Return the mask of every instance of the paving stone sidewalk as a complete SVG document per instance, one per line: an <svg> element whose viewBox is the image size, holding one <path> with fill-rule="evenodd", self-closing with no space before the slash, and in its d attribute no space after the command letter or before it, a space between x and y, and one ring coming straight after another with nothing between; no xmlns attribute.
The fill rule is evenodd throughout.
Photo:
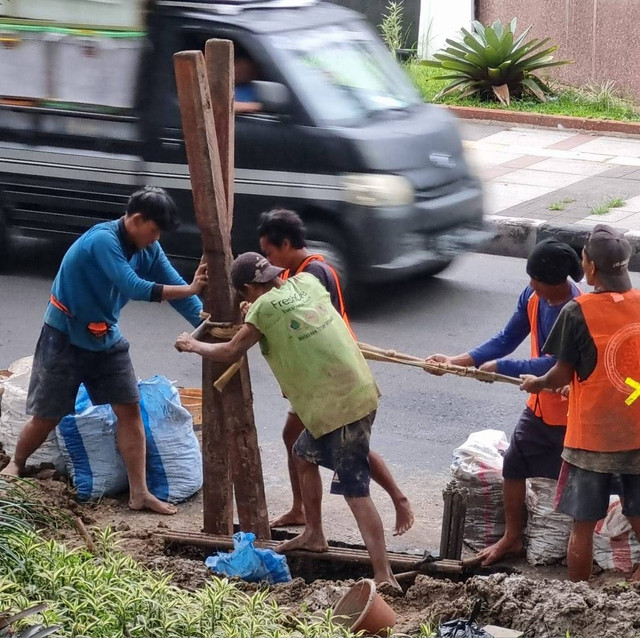
<svg viewBox="0 0 640 638"><path fill-rule="evenodd" d="M578 246L595 224L605 222L624 231L640 253L640 138L586 134L574 131L503 126L461 122L466 153L471 166L482 179L485 187L485 209L489 223L497 229L499 235L488 251L525 257L535 241L548 234L560 235ZM623 205L605 210L612 199ZM640 254L632 265L640 268Z"/></svg>

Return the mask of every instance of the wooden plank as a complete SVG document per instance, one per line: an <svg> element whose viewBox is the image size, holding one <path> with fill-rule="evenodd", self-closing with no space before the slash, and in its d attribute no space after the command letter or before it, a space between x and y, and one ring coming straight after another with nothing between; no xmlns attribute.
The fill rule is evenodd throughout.
<svg viewBox="0 0 640 638"><path fill-rule="evenodd" d="M189 545L213 551L233 550L233 541L231 537L201 533L184 532L177 530L158 534L166 544ZM364 550L345 548L330 547L329 551L320 553L303 550L294 550L287 552L287 556L298 558L311 558L316 561L326 561L365 564L370 565L371 561L368 552ZM415 568L420 559L420 556L392 552L388 552L389 558L392 569L406 571ZM266 540L256 540L255 547L274 550L280 542Z"/></svg>
<svg viewBox="0 0 640 638"><path fill-rule="evenodd" d="M220 160L203 55L200 51L186 51L175 54L174 63L185 145L189 166L196 219L202 238L204 257L208 266L210 285L205 289L204 310L218 321L234 322L237 316L229 283L232 258L227 218L227 205L220 170ZM213 383L227 367L203 359L203 455L204 477L203 496L204 530L226 535L233 532L233 509L230 473L228 434L223 411L222 398L213 388ZM225 400L233 400L233 395L228 395Z"/></svg>
<svg viewBox="0 0 640 638"><path fill-rule="evenodd" d="M221 161L221 167L227 205L227 218L230 232L233 224L235 145L234 92L235 86L234 77L233 44L230 40L210 39L205 46L205 60L214 116L218 147Z"/></svg>

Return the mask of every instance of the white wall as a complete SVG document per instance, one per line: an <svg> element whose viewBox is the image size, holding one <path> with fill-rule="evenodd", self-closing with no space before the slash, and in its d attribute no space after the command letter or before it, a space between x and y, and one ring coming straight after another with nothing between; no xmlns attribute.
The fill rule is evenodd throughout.
<svg viewBox="0 0 640 638"><path fill-rule="evenodd" d="M469 29L471 22L474 18L474 0L421 0L420 22L418 48L418 53L421 58L431 57L434 52L446 45L445 40L457 34L462 27Z"/></svg>

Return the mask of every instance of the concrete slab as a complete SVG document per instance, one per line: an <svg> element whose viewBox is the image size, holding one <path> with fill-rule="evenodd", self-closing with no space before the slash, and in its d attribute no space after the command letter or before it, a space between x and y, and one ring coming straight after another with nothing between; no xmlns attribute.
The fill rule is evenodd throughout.
<svg viewBox="0 0 640 638"><path fill-rule="evenodd" d="M485 210L487 214L494 214L501 211L526 201L534 199L552 192L555 188L532 185L526 185L509 183L497 181L486 183L485 190L485 197L486 205Z"/></svg>
<svg viewBox="0 0 640 638"><path fill-rule="evenodd" d="M505 145L517 149L521 146L530 146L538 148L545 148L553 144L567 139L572 137L576 134L572 132L567 132L531 129L522 128L503 131L487 137L482 142Z"/></svg>
<svg viewBox="0 0 640 638"><path fill-rule="evenodd" d="M534 186L540 186L553 189L557 189L565 187L583 180L585 176L572 174L556 172L538 170L530 169L521 169L515 170L500 178L500 181L507 183Z"/></svg>
<svg viewBox="0 0 640 638"><path fill-rule="evenodd" d="M603 173L610 170L606 163L585 161L585 160L554 158L543 159L533 164L529 167L533 170L547 171L586 176L590 176ZM625 168L627 171L632 169Z"/></svg>
<svg viewBox="0 0 640 638"><path fill-rule="evenodd" d="M500 627L491 625L488 625L482 628L494 638L519 638L524 635L524 632L519 631Z"/></svg>
<svg viewBox="0 0 640 638"><path fill-rule="evenodd" d="M640 140L625 139L603 136L599 136L583 144L579 147L581 152L594 153L611 154L617 156L633 157L640 158Z"/></svg>

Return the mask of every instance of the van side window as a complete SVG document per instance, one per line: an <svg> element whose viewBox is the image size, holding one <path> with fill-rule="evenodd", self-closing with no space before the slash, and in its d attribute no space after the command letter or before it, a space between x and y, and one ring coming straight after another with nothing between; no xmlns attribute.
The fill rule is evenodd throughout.
<svg viewBox="0 0 640 638"><path fill-rule="evenodd" d="M262 106L258 99L253 82L265 79L263 71L258 63L241 43L234 41L234 63L235 85L235 110L236 114L245 113L257 113L262 110ZM214 36L209 35L205 36L201 34L185 31L181 38L184 51L198 49L204 51L207 40Z"/></svg>

